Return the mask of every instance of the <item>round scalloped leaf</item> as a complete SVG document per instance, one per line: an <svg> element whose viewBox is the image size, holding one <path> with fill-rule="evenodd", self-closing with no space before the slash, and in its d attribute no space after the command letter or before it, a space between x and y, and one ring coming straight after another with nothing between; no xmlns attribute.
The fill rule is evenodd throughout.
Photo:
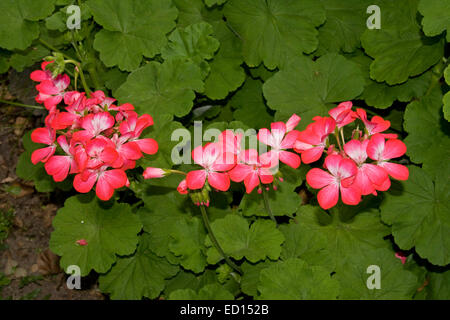
<svg viewBox="0 0 450 320"><path fill-rule="evenodd" d="M170 59L161 64L157 62L153 61L136 70L129 75L126 82L116 90L117 99L134 104L138 113L157 113L160 109L167 113L180 117L187 115L191 110L195 96L194 90L199 92L203 90L203 83L200 68L193 63L180 58L176 59Z"/></svg>
<svg viewBox="0 0 450 320"><path fill-rule="evenodd" d="M427 299L436 300L450 300L450 269L445 271L437 272L429 272L429 285L426 287L427 291Z"/></svg>
<svg viewBox="0 0 450 320"><path fill-rule="evenodd" d="M42 60L45 56L49 55L50 51L42 45L33 46L22 52L17 52L11 55L9 63L13 68L19 72L21 72L27 67L31 66L35 63Z"/></svg>
<svg viewBox="0 0 450 320"><path fill-rule="evenodd" d="M432 175L440 174L442 166L442 159L450 159L450 133L447 122L442 118L442 96L440 88L436 88L429 95L425 96L419 100L411 102L407 107L404 116L404 129L409 133L404 141L407 147L407 154L414 163L423 163L422 167Z"/></svg>
<svg viewBox="0 0 450 320"><path fill-rule="evenodd" d="M53 12L54 8L55 0L42 0L38 1L32 0L2 0L0 3L0 12L2 12L2 22L0 25L0 46L9 50L18 49L23 50L30 46L33 40L39 37L39 25L37 21L45 18Z"/></svg>
<svg viewBox="0 0 450 320"><path fill-rule="evenodd" d="M362 44L366 53L375 59L370 68L370 77L380 82L386 81L390 85L400 84L408 80L408 78L422 73L435 64L442 58L444 51L444 41L440 38L427 38L422 34L421 29L416 20L417 6L418 0L407 0L399 2L394 2L387 0L381 2L380 7L382 14L381 29L366 30L361 38Z"/></svg>
<svg viewBox="0 0 450 320"><path fill-rule="evenodd" d="M420 0L418 8L419 12L424 16L422 20L423 29L424 33L428 36L436 36L440 34L444 31L447 31L447 41L450 42L450 0Z"/></svg>
<svg viewBox="0 0 450 320"><path fill-rule="evenodd" d="M221 5L228 1L229 0L204 0L205 4L209 7L211 7L215 5Z"/></svg>
<svg viewBox="0 0 450 320"><path fill-rule="evenodd" d="M300 184L284 181L278 185L278 190L268 190L269 201L269 205L272 211L275 216L292 216L297 210L301 204L301 198L294 190ZM263 216L268 217L264 204L263 195L258 193L255 188L252 193L248 194L246 193L242 199L239 208L242 212L244 216Z"/></svg>
<svg viewBox="0 0 450 320"><path fill-rule="evenodd" d="M444 266L450 263L450 187L448 183L449 171L444 168L434 181L424 170L414 166L409 167L410 173L408 181L393 183L391 189L385 193L385 199L380 207L383 221L392 225L392 233L396 243L401 249L408 250L413 247L420 256L429 260L432 264Z"/></svg>
<svg viewBox="0 0 450 320"><path fill-rule="evenodd" d="M284 241L284 236L276 227L273 221L265 220L258 220L253 223L249 230L249 222L244 218L233 214L229 214L221 219L217 219L210 225L219 243L226 254L238 260L244 257L251 262L255 262L269 258L275 260L279 258L281 251L281 245ZM207 236L205 243L208 248L207 253L207 261L211 264L215 264L223 259L223 258L217 250L212 244L211 240Z"/></svg>
<svg viewBox="0 0 450 320"><path fill-rule="evenodd" d="M169 243L169 250L176 255L179 259L180 264L186 269L198 273L203 272L207 264L206 262L205 247L204 245L206 233L202 222L199 218L193 217L194 218L186 217L183 220L177 221L170 233L172 239Z"/></svg>
<svg viewBox="0 0 450 320"><path fill-rule="evenodd" d="M175 22L178 12L171 1L161 0L138 0L132 1L111 0L106 2L102 0L89 0L88 4L93 14L95 21L105 28L96 34L94 44L95 49L100 52L100 57L107 67L117 66L122 70L131 71L138 68L142 60L142 56L152 57L159 53L167 43L166 34L170 32L175 26Z"/></svg>
<svg viewBox="0 0 450 320"><path fill-rule="evenodd" d="M324 257L324 250L308 251L306 259L314 264L324 262L323 266L330 270L334 270L343 262L344 258L350 255L357 255L364 251L379 248L388 247L390 244L382 238L390 233L390 229L381 222L377 209L372 208L364 203L355 207L342 206L336 209L329 215L317 207L308 205L300 207L295 219L298 224L295 228L298 232L303 234L303 239L309 239L310 243L325 245L324 249L329 253L330 257ZM284 251L293 245L291 243L292 238L288 236ZM326 241L322 241L325 235ZM288 252L283 251L285 255Z"/></svg>
<svg viewBox="0 0 450 320"><path fill-rule="evenodd" d="M172 265L165 259L157 256L149 250L148 239L148 235L144 233L139 239L138 247L134 255L126 257L119 257L117 262L107 274L100 276L99 281L99 286L103 293L110 293L110 298L116 300L137 300L143 297L154 299L158 297L165 286L165 279L171 278L179 271L179 267Z"/></svg>
<svg viewBox="0 0 450 320"><path fill-rule="evenodd" d="M176 28L171 34L168 39L169 41L166 47L163 48L161 54L164 59L174 58L172 57L182 58L191 61L200 67L204 79L209 73L210 67L207 61L213 58L220 45L219 41L212 36L213 31L213 27L204 21L199 23L193 24L185 28Z"/></svg>
<svg viewBox="0 0 450 320"><path fill-rule="evenodd" d="M296 113L301 116L302 120L298 128L305 128L306 124L310 123L313 117L318 115L323 116L328 115L328 111L335 106L331 103L336 103L353 99L357 97L363 92L364 86L364 79L361 71L358 65L340 55L334 54L327 54L314 61L307 57L303 56L293 59L287 63L285 67L278 72L264 84L263 89L264 95L270 108L288 114Z"/></svg>
<svg viewBox="0 0 450 320"><path fill-rule="evenodd" d="M80 267L82 276L87 275L92 269L100 273L106 273L117 259L116 255L129 255L135 251L138 240L138 234L143 227L136 214L132 214L130 205L111 202L103 202L90 194L73 196L67 199L63 208L59 209L57 214L53 221L54 232L52 233L49 245L53 252L61 256L60 263L64 270L71 265L76 265ZM82 239L86 240L88 245L81 245L76 242Z"/></svg>
<svg viewBox="0 0 450 320"><path fill-rule="evenodd" d="M395 252L386 248L380 248L378 249L366 250L357 255L350 255L344 258L344 260L337 269L334 277L341 283L341 290L338 298L348 300L388 300L411 299L420 285L417 276L413 273L405 269L399 259L395 257ZM369 269L369 265L379 267L380 273L380 288L368 289L368 282L371 283L369 277L375 273Z"/></svg>
<svg viewBox="0 0 450 320"><path fill-rule="evenodd" d="M378 82L370 78L370 64L374 61L361 51L357 51L356 53L348 56L349 59L359 65L365 78L366 84L364 91L360 97L370 106L382 109L385 109L391 106L397 100L403 102L408 102L415 98L422 97L426 92L431 82L432 72L426 72L418 76L410 78L404 83L397 85L389 85L384 82Z"/></svg>
<svg viewBox="0 0 450 320"><path fill-rule="evenodd" d="M273 116L269 114L268 110L265 104L262 89L262 82L258 80L253 80L252 78L248 78L243 85L233 96L230 102L232 107L236 109L233 114L234 118L243 122L252 128L260 128L269 127L271 122L273 121Z"/></svg>
<svg viewBox="0 0 450 320"><path fill-rule="evenodd" d="M269 69L273 69L282 64L287 57L313 52L317 47L318 43L316 27L322 24L325 20L325 12L320 1L310 0L299 1L295 0L278 1L274 0L229 0L225 6L225 15L229 24L240 36L243 42L243 55L247 64L251 67L257 67L262 61Z"/></svg>
<svg viewBox="0 0 450 320"><path fill-rule="evenodd" d="M243 59L241 52L242 45L240 39L229 29L224 21L218 21L211 24L214 26L214 35L220 42L220 48L213 60L209 62L210 68L210 72L208 76L205 80L205 94L212 99L222 99L226 97L228 93L237 89L242 84L245 79L245 71L241 66Z"/></svg>
<svg viewBox="0 0 450 320"><path fill-rule="evenodd" d="M171 292L169 296L169 300L233 300L234 296L227 290L223 287L216 283L206 285L197 292L191 289L179 289Z"/></svg>
<svg viewBox="0 0 450 320"><path fill-rule="evenodd" d="M324 268L319 266L309 266L305 261L294 258L284 261L280 261L261 271L260 276L260 282L258 288L260 295L258 298L264 300L332 300L336 299L339 293L339 283L335 278L330 276L330 272Z"/></svg>
<svg viewBox="0 0 450 320"><path fill-rule="evenodd" d="M366 20L368 16L366 13L367 7L374 2L371 0L348 0L344 1L338 0L321 0L326 12L326 21L319 29L319 41L318 54L321 55L327 52L353 52L356 48L360 47L360 38L362 34L366 29Z"/></svg>
<svg viewBox="0 0 450 320"><path fill-rule="evenodd" d="M443 110L444 116L447 121L450 121L450 92L447 92L444 96L443 101L444 105ZM450 66L446 66L448 67L444 70L444 74L445 78L447 84L450 85Z"/></svg>

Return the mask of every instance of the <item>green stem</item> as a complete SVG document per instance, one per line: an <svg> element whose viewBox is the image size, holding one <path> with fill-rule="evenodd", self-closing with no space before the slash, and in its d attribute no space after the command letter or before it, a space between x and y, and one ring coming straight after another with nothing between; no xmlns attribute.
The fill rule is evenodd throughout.
<svg viewBox="0 0 450 320"><path fill-rule="evenodd" d="M170 172L179 174L187 176L186 175L188 174L182 171L171 169Z"/></svg>
<svg viewBox="0 0 450 320"><path fill-rule="evenodd" d="M202 204L200 207L204 224L208 232L208 234L212 242L215 247L225 260L226 262L229 266L240 274L242 274L242 270L235 264L231 261L229 257L225 254L223 250L219 244L214 234L210 225L209 221L205 207Z"/></svg>
<svg viewBox="0 0 450 320"><path fill-rule="evenodd" d="M62 55L68 59L72 60L76 60L74 58L62 52L56 48L51 45L47 42L41 39L39 39L39 42L52 51L61 53Z"/></svg>
<svg viewBox="0 0 450 320"><path fill-rule="evenodd" d="M81 65L78 61L72 60L66 60L66 63L71 63L75 65L78 69L78 70L82 84L87 95L88 95L89 98L91 94L91 91L88 86L84 76L83 69L82 71Z"/></svg>
<svg viewBox="0 0 450 320"><path fill-rule="evenodd" d="M101 89L101 87L98 79L98 75L96 69L94 65L90 65L87 69L88 72L95 88L96 90Z"/></svg>
<svg viewBox="0 0 450 320"><path fill-rule="evenodd" d="M41 106L37 106L24 104L15 102L8 101L4 100L0 100L0 103L2 103L17 106L29 108L45 110L45 108Z"/></svg>
<svg viewBox="0 0 450 320"><path fill-rule="evenodd" d="M339 136L338 128L336 127L334 134L336 138L339 149L340 151L344 150L342 148L341 142Z"/></svg>
<svg viewBox="0 0 450 320"><path fill-rule="evenodd" d="M263 195L265 209L267 213L273 222L278 226L277 222L270 207L268 194L267 190L266 190L263 185L262 191L262 195Z"/></svg>

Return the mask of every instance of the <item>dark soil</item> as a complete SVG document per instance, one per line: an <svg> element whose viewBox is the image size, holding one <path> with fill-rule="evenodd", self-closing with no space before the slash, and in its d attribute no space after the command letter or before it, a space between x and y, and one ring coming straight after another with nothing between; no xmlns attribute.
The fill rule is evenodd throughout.
<svg viewBox="0 0 450 320"><path fill-rule="evenodd" d="M0 104L0 213L10 217L10 226L7 239L2 242L0 238L0 299L49 299L54 300L67 299L90 300L105 299L97 287L96 281L81 281L85 288L81 290L69 290L66 285L66 276L59 267L59 258L48 249L50 235L52 231L52 220L64 200L59 194L45 194L36 192L32 183L23 181L16 176L15 169L18 158L23 151L22 137L25 132L37 127L42 126L44 113L38 110L16 107L5 104ZM8 79L0 79L0 100L12 100L16 99L7 88ZM4 275L10 280L10 284L1 288L1 280ZM27 74L22 74L22 80L27 83Z"/></svg>

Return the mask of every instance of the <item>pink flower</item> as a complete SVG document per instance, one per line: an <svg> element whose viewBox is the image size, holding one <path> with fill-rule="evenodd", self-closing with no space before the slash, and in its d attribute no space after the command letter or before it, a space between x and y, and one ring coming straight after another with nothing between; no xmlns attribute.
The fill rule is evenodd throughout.
<svg viewBox="0 0 450 320"><path fill-rule="evenodd" d="M137 115L132 115L125 121L120 123L119 130L122 135L130 134L130 140L137 144L137 145L143 153L150 154L155 154L158 150L158 143L154 139L150 138L139 139L139 137L145 129L154 124L153 119L149 114L145 114L138 118Z"/></svg>
<svg viewBox="0 0 450 320"><path fill-rule="evenodd" d="M407 257L401 252L396 252L395 255L395 257L401 260L402 264L405 264L407 259Z"/></svg>
<svg viewBox="0 0 450 320"><path fill-rule="evenodd" d="M65 136L59 136L57 141L63 150L67 155L66 156L58 155L53 155L45 164L45 168L47 173L52 176L55 182L59 182L65 180L68 174L78 173L78 166L75 160L74 155L74 147L69 145Z"/></svg>
<svg viewBox="0 0 450 320"><path fill-rule="evenodd" d="M376 189L377 190L386 191L381 187L385 182L388 178L388 173L382 168L378 166L373 164L365 163L367 156L366 150L369 140L360 141L358 140L352 140L347 143L344 146L345 153L356 163L358 169L354 183L359 187L362 195L366 195L374 193Z"/></svg>
<svg viewBox="0 0 450 320"><path fill-rule="evenodd" d="M319 204L323 209L329 209L337 204L339 197L339 191L340 191L343 203L351 205L357 205L361 199L361 194L358 187L353 183L357 172L356 164L350 159L343 158L339 155L329 155L325 160L325 165L329 172L330 173L318 168L314 168L309 171L306 176L307 182L312 188L321 189L317 196Z"/></svg>
<svg viewBox="0 0 450 320"><path fill-rule="evenodd" d="M131 136L130 134L119 136L118 134L114 134L111 140L115 145L118 156L116 160L113 164L113 167L117 168L121 168L124 166L128 166L130 161L138 160L143 156L141 150L138 145L138 144L134 142L129 140Z"/></svg>
<svg viewBox="0 0 450 320"><path fill-rule="evenodd" d="M38 96L36 98L37 103L44 103L44 106L49 110L54 110L59 103L63 100L64 94L65 89L69 86L70 82L70 78L66 74L62 75L58 75L56 78L42 81L36 88L39 92Z"/></svg>
<svg viewBox="0 0 450 320"><path fill-rule="evenodd" d="M165 176L166 172L162 169L159 168L147 167L144 171L143 175L145 179L157 178L161 178Z"/></svg>
<svg viewBox="0 0 450 320"><path fill-rule="evenodd" d="M334 131L336 126L336 122L332 118L324 117L314 117L315 122L309 124L305 130L300 132L294 146L295 151L301 154L302 161L307 164L314 162L320 159L325 149L327 141L328 136Z"/></svg>
<svg viewBox="0 0 450 320"><path fill-rule="evenodd" d="M119 156L115 148L115 144L109 139L100 135L99 137L91 140L87 142L85 149L88 156L87 165L86 163L87 168L92 169L96 169L106 165L112 166Z"/></svg>
<svg viewBox="0 0 450 320"><path fill-rule="evenodd" d="M241 134L237 134L235 135L232 130L225 130L219 135L218 139L218 143L221 147L223 151L224 152L235 155L239 156L241 152L241 143L243 135Z"/></svg>
<svg viewBox="0 0 450 320"><path fill-rule="evenodd" d="M226 152L222 152L221 146L216 143L209 143L203 147L201 146L196 147L192 152L192 157L194 161L205 169L201 170L190 171L187 175L186 180L188 188L194 190L203 188L203 187L207 178L209 184L214 188L221 191L225 191L229 189L230 185L230 180L228 174L223 172L232 169L235 165L235 156ZM229 160L233 158L233 162Z"/></svg>
<svg viewBox="0 0 450 320"><path fill-rule="evenodd" d="M386 130L390 127L390 121L386 120L379 116L373 116L371 121L367 120L367 115L365 110L359 108L355 111L357 112L357 116L362 120L365 126L369 136L382 132Z"/></svg>
<svg viewBox="0 0 450 320"><path fill-rule="evenodd" d="M81 127L85 130L78 131L73 134L73 139L76 141L86 141L99 135L104 131L113 127L115 122L114 117L107 112L100 112L102 113L90 114L86 115L81 121Z"/></svg>
<svg viewBox="0 0 450 320"><path fill-rule="evenodd" d="M271 150L265 153L260 156L260 161L265 164L269 165L270 167L274 167L278 165L280 161L295 169L299 167L301 162L300 157L294 153L285 150L293 148L299 132L294 130L287 132L286 124L282 122L275 122L271 124L271 131L265 128L260 129L258 133L258 140L263 143L271 147ZM291 123L289 127L293 127Z"/></svg>
<svg viewBox="0 0 450 320"><path fill-rule="evenodd" d="M334 119L338 128L340 128L352 122L356 119L356 114L351 110L352 106L352 102L350 101L340 103L336 108L334 108L329 111L329 115Z"/></svg>
<svg viewBox="0 0 450 320"><path fill-rule="evenodd" d="M406 152L406 145L402 141L395 139L389 139L386 143L384 136L381 134L376 134L371 137L370 141L367 146L367 153L369 157L373 160L377 161L377 165L381 167L393 178L399 180L407 180L409 176L409 171L406 166L390 162L388 160L399 157L403 156Z"/></svg>
<svg viewBox="0 0 450 320"><path fill-rule="evenodd" d="M40 82L53 79L52 74L53 73L49 70L46 70L46 66L54 61L49 62L45 61L41 63L41 69L43 70L37 70L33 71L30 75L31 80L38 82Z"/></svg>
<svg viewBox="0 0 450 320"><path fill-rule="evenodd" d="M186 179L183 179L179 184L177 188L177 191L181 194L183 195L188 194L188 191Z"/></svg>
<svg viewBox="0 0 450 320"><path fill-rule="evenodd" d="M256 150L251 149L243 151L242 161L245 163L238 163L229 173L230 179L235 182L240 182L244 181L247 193L251 193L254 188L258 186L260 182L264 184L268 184L273 182L273 177L268 165L263 165L259 160L258 154Z"/></svg>
<svg viewBox="0 0 450 320"><path fill-rule="evenodd" d="M85 246L88 245L88 244L87 240L83 239L79 239L81 240L77 240L76 243L81 246Z"/></svg>
<svg viewBox="0 0 450 320"><path fill-rule="evenodd" d="M293 114L288 120L286 123L286 132L289 132L295 129L295 128L301 120L301 117L295 114Z"/></svg>
<svg viewBox="0 0 450 320"><path fill-rule="evenodd" d="M126 175L124 171L119 169L107 170L106 166L96 170L88 169L76 175L73 183L74 187L78 192L82 193L86 193L90 191L93 187L97 181L96 190L96 195L102 200L107 201L113 196L114 190L122 187L126 185L128 180Z"/></svg>
<svg viewBox="0 0 450 320"><path fill-rule="evenodd" d="M31 140L36 143L40 143L48 145L48 147L43 148L35 150L32 154L31 158L32 164L36 164L39 162L45 162L55 153L56 147L55 141L56 137L56 131L48 127L38 128L33 131L31 135Z"/></svg>

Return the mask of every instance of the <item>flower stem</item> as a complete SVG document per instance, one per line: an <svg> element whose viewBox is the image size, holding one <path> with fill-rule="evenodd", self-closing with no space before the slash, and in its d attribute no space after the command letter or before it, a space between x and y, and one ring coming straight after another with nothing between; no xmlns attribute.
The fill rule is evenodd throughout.
<svg viewBox="0 0 450 320"><path fill-rule="evenodd" d="M44 110L45 108L41 106L37 106L24 104L15 102L8 101L4 100L0 100L0 103L2 103L17 106L23 107L36 109L40 109Z"/></svg>
<svg viewBox="0 0 450 320"><path fill-rule="evenodd" d="M71 63L75 65L78 70L82 84L86 93L88 93L87 94L89 98L91 94L91 90L89 88L85 79L83 71L81 67L81 64L77 61L70 59L71 60L66 60L66 63Z"/></svg>
<svg viewBox="0 0 450 320"><path fill-rule="evenodd" d="M186 177L187 173L183 172L183 171L171 169L170 172L182 175L185 175Z"/></svg>
<svg viewBox="0 0 450 320"><path fill-rule="evenodd" d="M278 228L278 225L276 220L270 207L268 193L268 192L263 186L262 190L262 194L263 196L265 209L267 213L271 219L276 225Z"/></svg>
<svg viewBox="0 0 450 320"><path fill-rule="evenodd" d="M337 127L336 128L334 134L336 138L339 149L342 152L343 151L339 135L339 131Z"/></svg>
<svg viewBox="0 0 450 320"><path fill-rule="evenodd" d="M200 208L202 215L203 221L205 226L208 231L208 234L213 244L225 260L226 262L229 266L240 274L242 274L242 270L235 264L231 261L229 257L225 254L223 250L219 244L214 234L210 225L206 210L204 206L200 206Z"/></svg>

